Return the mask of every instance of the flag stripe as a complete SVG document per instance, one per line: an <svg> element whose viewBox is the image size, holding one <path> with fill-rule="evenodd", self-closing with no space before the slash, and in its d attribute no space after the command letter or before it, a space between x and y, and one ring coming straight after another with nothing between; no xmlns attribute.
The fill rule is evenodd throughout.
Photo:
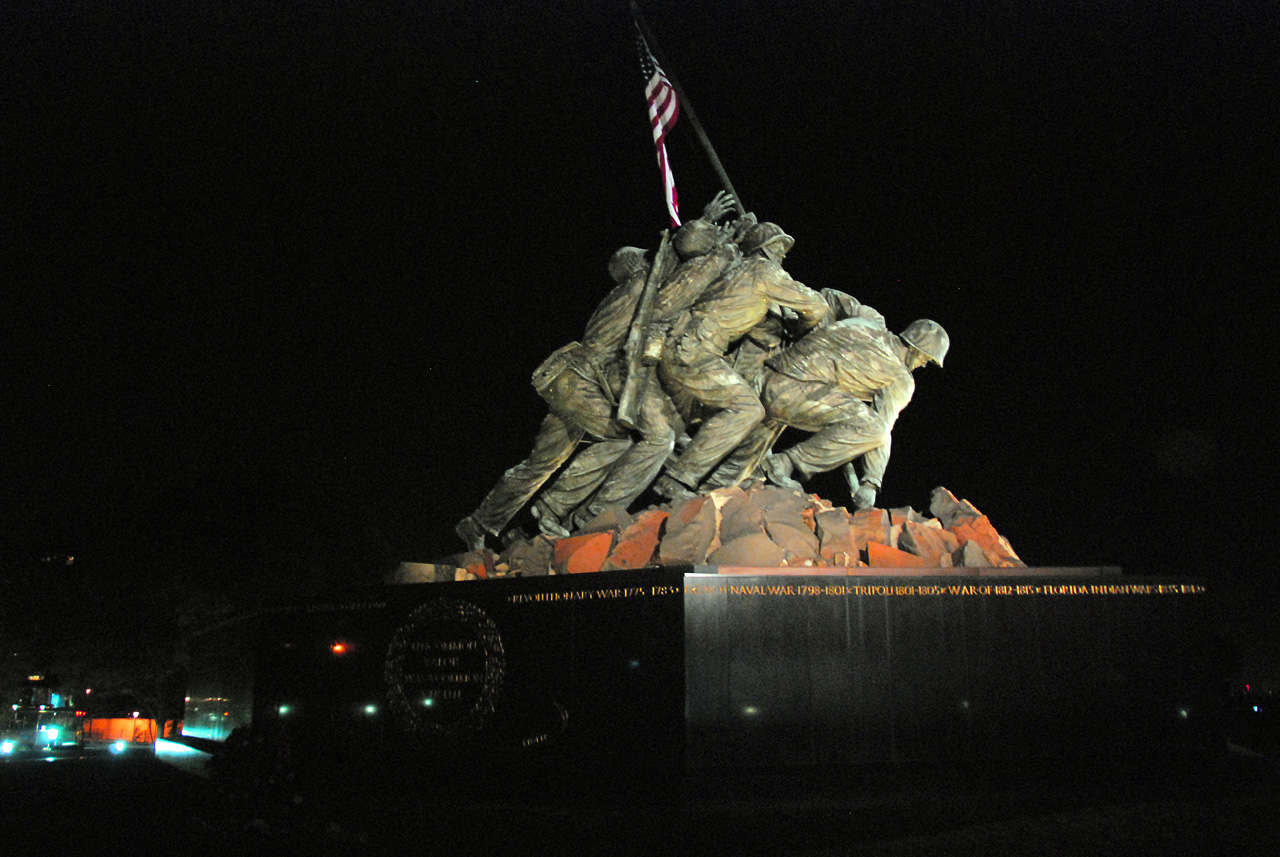
<svg viewBox="0 0 1280 857"><path fill-rule="evenodd" d="M679 105L674 90L664 82L661 89L656 96L652 94L654 89L652 81L647 92L649 99L649 111L655 143L665 136L666 130L674 126L679 116Z"/></svg>
<svg viewBox="0 0 1280 857"><path fill-rule="evenodd" d="M663 176L665 196L670 217L672 227L680 226L678 211L678 193L675 185L674 176L667 159L665 143L660 143L657 150L659 166Z"/></svg>
<svg viewBox="0 0 1280 857"><path fill-rule="evenodd" d="M647 81L645 92L652 132L663 183L665 200L672 228L680 226L678 198L674 177L667 155L665 143L667 134L675 125L679 117L679 100L674 88L651 53L642 33L637 25L636 40L642 71Z"/></svg>

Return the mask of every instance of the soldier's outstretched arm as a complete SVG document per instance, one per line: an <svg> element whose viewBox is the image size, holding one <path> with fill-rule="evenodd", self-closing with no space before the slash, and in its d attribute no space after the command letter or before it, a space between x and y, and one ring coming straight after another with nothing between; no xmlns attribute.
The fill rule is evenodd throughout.
<svg viewBox="0 0 1280 857"><path fill-rule="evenodd" d="M877 391L873 401L873 406L876 412L886 421L886 431L891 431L902 410L910 403L915 387L914 379L909 372L905 372L897 380Z"/></svg>
<svg viewBox="0 0 1280 857"><path fill-rule="evenodd" d="M853 492L853 499L856 508L868 508L874 503L875 495L882 490L884 476L891 453L891 437L886 434L884 443L862 456L863 476L859 484L851 481L849 485L858 484L857 490ZM846 472L846 478L850 480L853 475L851 470ZM867 505L859 505L863 501Z"/></svg>
<svg viewBox="0 0 1280 857"><path fill-rule="evenodd" d="M873 504L876 493L882 490L884 477L890 457L892 441L891 432L901 411L910 402L914 389L914 380L909 372L897 381L878 391L874 397L873 408L885 423L883 443L865 454L862 458L863 476L857 490L852 492L855 508L868 508ZM845 473L851 489L856 483L851 463Z"/></svg>
<svg viewBox="0 0 1280 857"><path fill-rule="evenodd" d="M833 321L855 318L865 320L874 326L885 327L885 322L883 317L879 312L857 300L845 292L829 288L824 288L820 292L824 299L832 309Z"/></svg>
<svg viewBox="0 0 1280 857"><path fill-rule="evenodd" d="M778 267L775 274L769 278L766 287L766 297L772 304L776 304L780 311L791 309L799 318L800 333L833 320L833 311L822 295L790 277L785 271Z"/></svg>

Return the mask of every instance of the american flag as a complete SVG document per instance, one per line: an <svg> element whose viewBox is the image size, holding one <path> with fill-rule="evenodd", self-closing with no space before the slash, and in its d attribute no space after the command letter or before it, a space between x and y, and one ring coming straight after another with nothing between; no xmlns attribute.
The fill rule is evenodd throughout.
<svg viewBox="0 0 1280 857"><path fill-rule="evenodd" d="M665 196L672 228L680 226L678 207L678 196L673 175L666 152L665 139L667 132L675 125L679 115L679 101L675 90L653 56L643 35L637 26L636 40L642 70L647 81L645 92L658 161L662 175Z"/></svg>

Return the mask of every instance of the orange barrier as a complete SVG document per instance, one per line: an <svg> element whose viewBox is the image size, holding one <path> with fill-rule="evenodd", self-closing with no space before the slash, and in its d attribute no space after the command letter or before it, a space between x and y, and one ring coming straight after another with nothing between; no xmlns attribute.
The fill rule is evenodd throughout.
<svg viewBox="0 0 1280 857"><path fill-rule="evenodd" d="M85 718L84 723L84 735L87 740L113 741L120 740L133 743L154 743L157 733L156 723L153 719L135 718Z"/></svg>

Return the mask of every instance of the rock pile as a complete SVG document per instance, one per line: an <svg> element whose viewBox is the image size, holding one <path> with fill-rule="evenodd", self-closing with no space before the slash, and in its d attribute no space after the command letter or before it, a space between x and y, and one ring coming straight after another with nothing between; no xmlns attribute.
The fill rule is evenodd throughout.
<svg viewBox="0 0 1280 857"><path fill-rule="evenodd" d="M910 507L891 509L873 508L851 512L814 495L767 485L719 489L695 498L631 514L618 507L609 509L569 538L554 539L544 536L518 540L497 554L487 550L462 552L435 563L402 563L392 581L415 582L593 572L660 566L705 565L768 568L790 567L957 568L1026 566L979 510L941 486L932 492L928 519Z"/></svg>

